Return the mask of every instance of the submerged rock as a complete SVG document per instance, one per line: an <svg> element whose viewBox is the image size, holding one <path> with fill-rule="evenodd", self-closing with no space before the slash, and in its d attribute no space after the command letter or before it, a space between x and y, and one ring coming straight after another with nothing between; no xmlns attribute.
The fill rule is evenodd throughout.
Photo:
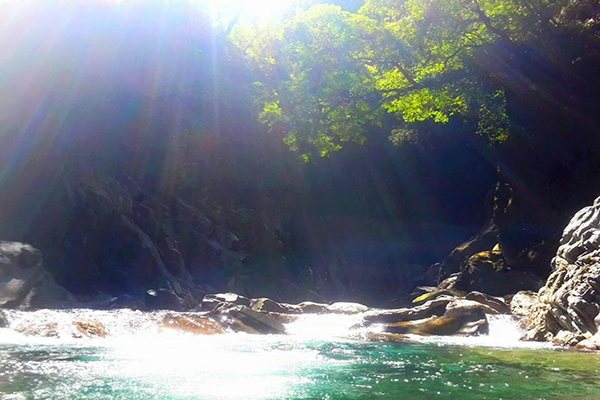
<svg viewBox="0 0 600 400"><path fill-rule="evenodd" d="M528 323L529 327L526 337L532 340L540 340L556 338L560 331L565 331L588 337L594 336L598 331L598 323L597 319L600 309L600 197L592 205L577 212L564 231L560 242L560 246L552 263L553 272L548 279L546 284L539 292L537 301L533 307Z"/></svg>

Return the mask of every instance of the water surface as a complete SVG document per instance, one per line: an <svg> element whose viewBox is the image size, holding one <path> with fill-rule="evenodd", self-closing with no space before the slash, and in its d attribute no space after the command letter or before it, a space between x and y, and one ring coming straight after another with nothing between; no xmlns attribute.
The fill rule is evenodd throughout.
<svg viewBox="0 0 600 400"><path fill-rule="evenodd" d="M236 333L214 336L197 336L175 332L158 332L155 322L165 315L157 313L81 311L75 312L40 311L35 313L12 312L9 316L12 328L22 324L43 324L58 320L58 337L42 338L22 335L10 329L0 329L0 391L3 399L282 399L487 399L600 399L600 356L593 353L583 353L554 349L545 345L521 343L516 340L517 329L505 319L492 320L491 336L475 338L434 338L408 343L384 343L342 338L357 317L337 316L313 316L289 326L290 336L256 336ZM69 331L73 318L85 318L105 323L110 334L108 338L74 339Z"/></svg>

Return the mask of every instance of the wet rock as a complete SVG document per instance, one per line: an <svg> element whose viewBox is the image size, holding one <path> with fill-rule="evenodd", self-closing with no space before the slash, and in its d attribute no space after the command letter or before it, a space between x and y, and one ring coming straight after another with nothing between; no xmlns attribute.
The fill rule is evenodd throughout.
<svg viewBox="0 0 600 400"><path fill-rule="evenodd" d="M412 302L414 304L421 304L427 301L433 300L439 297L444 296L450 297L461 296L455 290L447 289L431 288L431 290L426 293L415 298Z"/></svg>
<svg viewBox="0 0 600 400"><path fill-rule="evenodd" d="M71 306L75 302L75 298L67 291L56 283L51 275L43 268L42 255L38 250L29 245L16 242L0 242L0 307L9 308L54 308Z"/></svg>
<svg viewBox="0 0 600 400"><path fill-rule="evenodd" d="M0 328L5 328L9 326L9 324L8 319L7 319L5 314L1 311L0 312Z"/></svg>
<svg viewBox="0 0 600 400"><path fill-rule="evenodd" d="M387 310L373 310L366 313L363 317L363 324L367 325L383 323L393 323L405 321L410 321L427 318L433 316L441 316L445 313L447 305L453 300L450 298L437 298L439 299L432 300L422 305L410 308L406 308Z"/></svg>
<svg viewBox="0 0 600 400"><path fill-rule="evenodd" d="M212 299L216 300L220 302L236 305L250 306L250 300L246 297L239 295L235 293L222 293L218 294L207 294L204 298L204 300L208 300Z"/></svg>
<svg viewBox="0 0 600 400"><path fill-rule="evenodd" d="M552 338L552 342L557 345L569 346L573 346L585 339L585 336L564 330L559 332Z"/></svg>
<svg viewBox="0 0 600 400"><path fill-rule="evenodd" d="M531 313L532 308L537 301L537 293L532 291L521 291L512 296L510 303L510 310L512 314L519 316L527 316Z"/></svg>
<svg viewBox="0 0 600 400"><path fill-rule="evenodd" d="M327 309L330 312L340 314L355 314L365 312L369 310L369 307L358 303L341 302L337 302L328 306Z"/></svg>
<svg viewBox="0 0 600 400"><path fill-rule="evenodd" d="M469 293L465 296L465 299L475 301L486 306L490 308L499 314L506 314L510 313L510 306L503 300L499 298L495 297L479 292L474 291Z"/></svg>
<svg viewBox="0 0 600 400"><path fill-rule="evenodd" d="M13 330L26 336L52 337L59 337L59 326L57 322L39 322L41 323L29 324L21 324L13 328Z"/></svg>
<svg viewBox="0 0 600 400"><path fill-rule="evenodd" d="M465 335L470 336L475 335L486 334L490 331L484 308L481 304L473 301L463 300L456 300L449 303L443 316L435 316L424 319L387 324L383 326L384 331L389 333L398 334L437 335Z"/></svg>
<svg viewBox="0 0 600 400"><path fill-rule="evenodd" d="M166 315L161 322L161 328L166 329L172 329L177 331L199 335L212 335L225 333L225 330L215 321L209 318L185 316Z"/></svg>
<svg viewBox="0 0 600 400"><path fill-rule="evenodd" d="M285 334L286 330L283 324L265 312L252 310L251 308L242 305L234 306L223 304L215 309L211 314L217 320L223 325L235 331L244 332L252 334Z"/></svg>
<svg viewBox="0 0 600 400"><path fill-rule="evenodd" d="M576 344L576 348L583 350L589 350L596 351L600 350L600 334L597 333L591 337L585 339L580 341Z"/></svg>
<svg viewBox="0 0 600 400"><path fill-rule="evenodd" d="M284 303L279 303L272 300L268 298L260 298L256 299L250 299L250 306L253 310L258 311L263 311L272 313L293 314L297 314L302 313L302 309L297 306Z"/></svg>
<svg viewBox="0 0 600 400"><path fill-rule="evenodd" d="M68 308L73 306L77 301L71 293L61 286L56 283L53 278L48 272L44 271L40 276L23 301L20 308L32 309L47 308Z"/></svg>
<svg viewBox="0 0 600 400"><path fill-rule="evenodd" d="M598 324L596 320L600 310L600 197L591 206L586 207L576 213L564 230L556 256L552 261L553 272L548 279L545 286L539 291L538 300L534 305L528 323L529 327L527 338L534 340L542 340L554 337L561 331L566 331L591 337L598 332Z"/></svg>
<svg viewBox="0 0 600 400"><path fill-rule="evenodd" d="M299 303L297 306L301 309L302 313L308 314L313 313L324 313L328 312L328 305L326 304L312 302L304 301L306 302Z"/></svg>
<svg viewBox="0 0 600 400"><path fill-rule="evenodd" d="M106 329L102 323L95 321L75 321L72 323L76 330L75 337L86 337L90 338L97 337L106 337L107 333Z"/></svg>

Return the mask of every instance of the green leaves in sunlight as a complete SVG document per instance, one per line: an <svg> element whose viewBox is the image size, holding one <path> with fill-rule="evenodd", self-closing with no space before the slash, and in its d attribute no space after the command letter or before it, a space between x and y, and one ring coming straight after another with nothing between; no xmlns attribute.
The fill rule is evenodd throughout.
<svg viewBox="0 0 600 400"><path fill-rule="evenodd" d="M254 68L257 78L255 98L259 109L259 120L269 127L270 131L281 135L290 149L299 153L302 161L308 161L313 154L324 157L342 148L345 142L363 143L374 126L382 126L386 113L396 117L390 140L399 144L418 136L418 124L427 121L444 124L454 116L475 120L479 133L493 142L503 142L508 136L509 127L503 88L495 86L492 78L477 66L477 54L486 54L489 47L498 43L509 45L545 34L567 1L525 0L368 0L356 13L344 11L338 6L318 4L277 25L253 28L238 34L234 40Z"/></svg>

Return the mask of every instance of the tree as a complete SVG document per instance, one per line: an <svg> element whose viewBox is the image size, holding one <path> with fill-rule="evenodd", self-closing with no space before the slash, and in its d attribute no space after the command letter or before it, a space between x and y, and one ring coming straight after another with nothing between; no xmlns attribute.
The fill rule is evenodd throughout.
<svg viewBox="0 0 600 400"><path fill-rule="evenodd" d="M355 14L336 6L322 4L314 6L275 28L269 27L269 35L259 31L243 49L257 72L257 100L260 106L259 119L272 131L284 135L287 145L306 161L314 151L322 157L340 149L345 141L364 142L370 128L381 125L386 112L397 118L390 138L399 143L425 121L445 124L453 115L468 118L477 124L479 133L486 136L491 142L501 142L507 138L509 129L504 88L493 80L490 73L478 67L478 57L489 54L495 46L513 47L548 34L557 24L557 19L568 0L369 0Z"/></svg>

